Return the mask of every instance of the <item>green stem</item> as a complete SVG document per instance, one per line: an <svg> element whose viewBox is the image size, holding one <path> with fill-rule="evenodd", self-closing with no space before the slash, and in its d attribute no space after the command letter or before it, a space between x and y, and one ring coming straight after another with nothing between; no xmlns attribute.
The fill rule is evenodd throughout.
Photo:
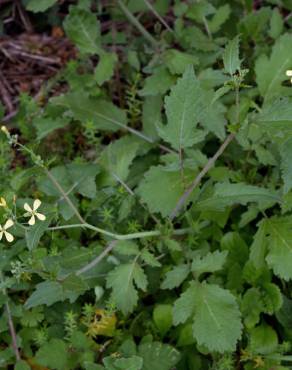
<svg viewBox="0 0 292 370"><path fill-rule="evenodd" d="M68 204L75 214L76 216L82 224L86 224L86 222L80 214L79 212L71 200L66 193L62 187L50 171L45 168L44 169L44 170L46 174L52 182L54 185L59 191Z"/></svg>
<svg viewBox="0 0 292 370"><path fill-rule="evenodd" d="M150 10L164 26L169 32L174 33L174 32L165 21L156 10L152 4L147 0L143 0L146 5Z"/></svg>
<svg viewBox="0 0 292 370"><path fill-rule="evenodd" d="M84 223L80 224L62 225L53 227L49 227L48 230L58 230L74 228L86 228L97 232L110 237L116 240L128 240L144 238L162 235L161 231L157 230L139 232L135 233L127 234L117 234L103 229L87 223ZM173 230L173 235L183 235L189 232L191 230L188 228L184 229Z"/></svg>
<svg viewBox="0 0 292 370"><path fill-rule="evenodd" d="M9 329L10 335L11 335L12 347L15 354L16 360L19 361L21 360L20 352L19 351L17 341L17 337L14 325L11 311L10 306L8 300L7 301L5 304L5 308L7 316ZM2 285L4 281L2 273L0 271L0 278ZM2 289L3 294L7 296L7 300L8 298L6 288Z"/></svg>
<svg viewBox="0 0 292 370"><path fill-rule="evenodd" d="M123 2L122 0L117 0L117 2L119 6L125 15L128 19L140 32L154 47L158 47L158 43L152 36L145 28L129 10Z"/></svg>

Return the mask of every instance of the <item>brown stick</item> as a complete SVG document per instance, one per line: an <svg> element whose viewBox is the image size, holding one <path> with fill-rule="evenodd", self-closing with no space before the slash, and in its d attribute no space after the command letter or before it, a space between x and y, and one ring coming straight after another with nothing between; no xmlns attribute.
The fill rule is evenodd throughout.
<svg viewBox="0 0 292 370"><path fill-rule="evenodd" d="M21 359L17 343L17 338L16 334L12 317L10 307L8 302L5 304L6 314L7 312L9 330L11 335L12 342L12 346L17 360L18 361L22 360Z"/></svg>
<svg viewBox="0 0 292 370"><path fill-rule="evenodd" d="M2 80L2 74L0 71L0 94L1 98L7 109L9 113L13 111L14 111L13 103L12 103L10 95L4 84Z"/></svg>
<svg viewBox="0 0 292 370"><path fill-rule="evenodd" d="M207 163L201 171L196 177L189 188L186 190L177 203L175 207L169 216L170 220L173 220L179 213L186 202L190 195L197 186L198 186L202 179L213 166L217 160L225 150L226 148L235 137L235 133L232 133L227 136L225 140L217 151L214 155L214 156L209 159Z"/></svg>
<svg viewBox="0 0 292 370"><path fill-rule="evenodd" d="M24 51L19 50L15 49L16 50L10 50L10 53L13 55L23 57L30 59L35 60L42 63L47 64L61 64L60 58L56 57L57 58L50 57L46 57L41 55L35 54L31 54Z"/></svg>
<svg viewBox="0 0 292 370"><path fill-rule="evenodd" d="M15 0L17 9L21 20L26 31L26 32L31 33L33 32L33 27L27 14L23 8L22 4L21 4L20 0Z"/></svg>

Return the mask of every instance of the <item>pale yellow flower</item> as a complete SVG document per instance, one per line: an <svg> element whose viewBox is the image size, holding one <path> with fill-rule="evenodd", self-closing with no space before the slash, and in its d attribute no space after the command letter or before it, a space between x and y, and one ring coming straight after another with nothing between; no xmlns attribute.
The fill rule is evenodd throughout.
<svg viewBox="0 0 292 370"><path fill-rule="evenodd" d="M292 70L286 70L286 76L288 77L292 77Z"/></svg>
<svg viewBox="0 0 292 370"><path fill-rule="evenodd" d="M1 126L1 131L7 135L9 135L9 132L6 126L2 125L4 126Z"/></svg>
<svg viewBox="0 0 292 370"><path fill-rule="evenodd" d="M33 208L30 207L28 203L25 203L24 205L24 209L28 212L23 215L26 217L30 217L28 224L32 226L33 225L35 224L35 217L42 221L43 221L46 219L45 215L42 214L37 212L37 211L41 204L41 201L38 199L36 199L33 204Z"/></svg>
<svg viewBox="0 0 292 370"><path fill-rule="evenodd" d="M5 207L3 208L7 207L7 205L6 200L2 197L0 197L0 207Z"/></svg>
<svg viewBox="0 0 292 370"><path fill-rule="evenodd" d="M3 236L4 235L8 242L12 242L14 239L13 235L11 233L7 232L7 228L8 229L14 225L14 222L10 219L8 219L3 227L0 224L0 240L2 240Z"/></svg>

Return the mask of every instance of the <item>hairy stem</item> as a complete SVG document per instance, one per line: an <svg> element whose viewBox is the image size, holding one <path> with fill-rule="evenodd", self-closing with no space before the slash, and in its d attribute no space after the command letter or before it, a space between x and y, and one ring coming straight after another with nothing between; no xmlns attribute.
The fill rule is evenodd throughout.
<svg viewBox="0 0 292 370"><path fill-rule="evenodd" d="M226 138L217 151L214 156L209 159L207 163L201 171L196 177L193 181L189 188L186 190L177 203L175 207L169 217L171 221L179 214L181 210L184 206L187 200L196 187L198 186L203 178L214 165L216 161L223 153L229 144L232 142L236 135L236 133L232 131ZM240 122L240 99L239 90L240 84L236 82L235 87L235 95L236 117L235 119L238 126Z"/></svg>
<svg viewBox="0 0 292 370"><path fill-rule="evenodd" d="M155 144L155 141L151 138L147 136L141 132L120 122L115 119L111 118L100 113L95 113L97 117L99 117L109 121L110 122L124 129L138 137L152 144ZM169 153L177 153L176 151L165 146L160 144L158 144L159 148Z"/></svg>
<svg viewBox="0 0 292 370"><path fill-rule="evenodd" d="M12 343L12 347L16 358L18 362L19 360L20 362L21 358L17 343L17 337L15 329L11 312L9 303L8 300L5 304L5 310L7 315L9 331L11 336ZM0 275L1 283L3 283L3 276L1 272L0 271ZM5 288L3 289L2 290L3 294L7 296L7 292Z"/></svg>
<svg viewBox="0 0 292 370"><path fill-rule="evenodd" d="M154 47L158 47L158 43L153 37L138 20L129 10L123 2L122 0L117 0L117 2L119 6L125 15L128 19L140 32Z"/></svg>
<svg viewBox="0 0 292 370"><path fill-rule="evenodd" d="M66 201L76 216L82 224L86 224L86 222L81 215L67 194L59 183L56 179L51 173L50 171L45 168L45 170L44 168L46 174L60 193L61 193L63 197Z"/></svg>
<svg viewBox="0 0 292 370"><path fill-rule="evenodd" d="M99 263L110 253L112 249L116 246L117 240L113 240L115 241L110 242L103 252L99 254L96 258L86 265L77 271L76 274L78 276L88 271L94 267Z"/></svg>
<svg viewBox="0 0 292 370"><path fill-rule="evenodd" d="M17 343L17 338L15 329L13 321L9 303L8 302L5 304L5 308L8 319L8 324L11 337L13 350L15 354L16 360L20 362L21 358Z"/></svg>
<svg viewBox="0 0 292 370"><path fill-rule="evenodd" d="M207 163L201 171L196 177L189 188L186 190L177 203L170 215L170 220L172 220L179 214L181 210L184 206L187 200L196 187L199 185L202 179L214 165L216 161L222 154L230 143L235 137L235 133L232 133L227 136L225 140L214 155L214 156L209 159Z"/></svg>
<svg viewBox="0 0 292 370"><path fill-rule="evenodd" d="M170 27L160 15L156 10L152 4L147 0L143 0L146 5L149 9L156 17L164 26L169 32L174 33L174 32Z"/></svg>
<svg viewBox="0 0 292 370"><path fill-rule="evenodd" d="M138 239L148 237L158 236L162 233L158 230L147 231L134 233L130 234L119 234L111 232L90 224L85 221L75 206L70 199L67 194L58 181L46 168L43 169L56 188L63 196L81 223L79 224L64 225L52 227L49 227L48 230L56 230L74 228L79 228L77 227L86 228L92 230L112 238L118 240L127 240ZM176 235L181 235L189 232L189 229L182 229L180 230L175 230L174 233Z"/></svg>
<svg viewBox="0 0 292 370"><path fill-rule="evenodd" d="M162 235L161 231L157 230L137 232L138 233L124 234L117 234L87 223L83 223L81 224L75 224L63 225L51 227L48 228L48 230L58 230L74 228L86 228L95 231L99 233L110 237L116 240L126 240L139 239L149 237L158 236ZM182 235L186 234L190 231L189 227L184 229L178 229L173 231L173 235Z"/></svg>

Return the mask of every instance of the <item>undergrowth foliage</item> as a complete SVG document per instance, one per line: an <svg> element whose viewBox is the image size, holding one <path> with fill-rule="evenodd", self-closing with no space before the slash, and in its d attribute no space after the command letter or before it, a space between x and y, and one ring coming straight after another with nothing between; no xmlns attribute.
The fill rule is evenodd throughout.
<svg viewBox="0 0 292 370"><path fill-rule="evenodd" d="M32 369L139 370L226 370L239 369L282 370L291 368L292 308L291 286L292 272L292 86L292 37L290 31L292 6L290 1L263 1L259 7L249 1L132 1L94 2L82 0L70 6L62 24L66 34L78 50L78 58L69 62L52 83L60 93L38 101L24 94L20 97L19 112L7 125L3 124L0 135L0 224L1 314L0 323L0 368ZM61 5L55 0L29 0L23 3L27 10L49 22Z"/></svg>

